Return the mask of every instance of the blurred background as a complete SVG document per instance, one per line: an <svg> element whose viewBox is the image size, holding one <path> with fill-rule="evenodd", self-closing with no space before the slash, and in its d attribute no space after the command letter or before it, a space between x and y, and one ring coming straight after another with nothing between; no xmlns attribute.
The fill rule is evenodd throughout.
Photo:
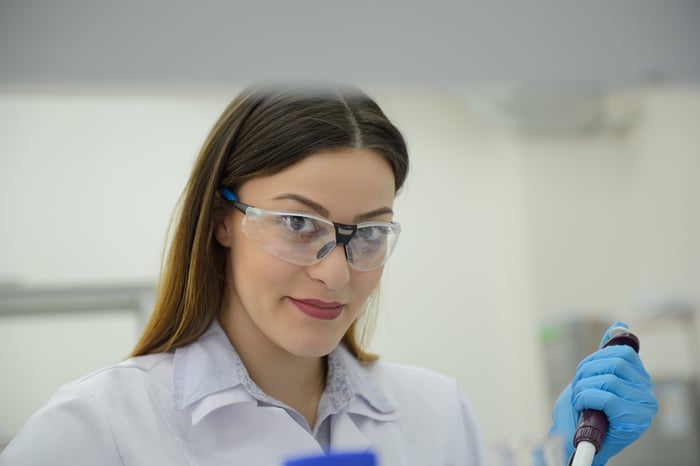
<svg viewBox="0 0 700 466"><path fill-rule="evenodd" d="M60 385L127 356L149 314L170 218L199 148L217 117L239 90L254 80L338 81L358 85L374 97L405 134L411 154L411 173L394 206L404 231L398 249L385 271L380 319L371 348L387 360L423 366L458 378L474 408L490 446L546 433L554 400L570 379L579 360L594 350L607 326L619 319L627 322L640 337L642 356L656 383L660 412L644 438L608 463L612 465L700 465L699 363L700 241L700 3L623 1L554 6L544 2L490 5L474 2L388 3L278 2L275 6L206 0L193 6L178 2L2 1L0 5L0 312L0 446Z"/></svg>

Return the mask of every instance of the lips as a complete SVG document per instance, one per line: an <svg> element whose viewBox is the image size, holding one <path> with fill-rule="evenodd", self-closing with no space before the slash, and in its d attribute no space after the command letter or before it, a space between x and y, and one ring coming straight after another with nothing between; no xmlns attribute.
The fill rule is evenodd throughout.
<svg viewBox="0 0 700 466"><path fill-rule="evenodd" d="M330 302L314 299L297 299L289 297L290 302L303 313L312 318L323 320L334 320L341 314L344 307L343 303L334 302Z"/></svg>

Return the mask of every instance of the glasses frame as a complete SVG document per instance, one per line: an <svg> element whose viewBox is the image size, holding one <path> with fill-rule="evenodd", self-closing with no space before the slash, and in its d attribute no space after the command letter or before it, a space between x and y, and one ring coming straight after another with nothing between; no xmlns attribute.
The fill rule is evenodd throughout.
<svg viewBox="0 0 700 466"><path fill-rule="evenodd" d="M357 224L346 224L335 222L318 215L305 212L285 211L262 209L239 201L238 196L228 189L224 188L218 191L222 198L230 202L239 211L246 215L248 209L254 209L260 212L268 213L295 214L311 218L332 224L335 230L335 245L324 252L325 248L322 248L319 254L323 251L317 261L305 265L311 265L324 259L338 244L342 244L345 252L347 261L355 270L364 271L373 270L380 267L386 263L393 252L393 246L390 252L381 263L370 269L356 269L353 263L352 251L349 246L349 244L359 227L375 224L390 225L396 235L397 239L401 231L401 227L399 223L394 221L387 222L383 221L365 222ZM283 260L287 259L279 257Z"/></svg>

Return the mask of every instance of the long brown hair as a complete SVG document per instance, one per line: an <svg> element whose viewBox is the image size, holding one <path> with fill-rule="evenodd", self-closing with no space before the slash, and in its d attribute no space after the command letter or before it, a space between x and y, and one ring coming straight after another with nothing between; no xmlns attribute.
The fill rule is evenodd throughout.
<svg viewBox="0 0 700 466"><path fill-rule="evenodd" d="M256 177L272 175L319 151L349 148L373 149L388 161L393 170L396 192L403 186L408 171L408 156L404 138L375 102L362 92L352 88L310 88L290 86L255 86L245 90L235 98L222 114L211 131L198 156L179 203L179 211L173 219L175 227L162 267L161 276L153 312L131 355L135 356L172 350L194 341L204 332L218 315L224 298L226 277L224 248L213 237L218 211L215 193L224 186L235 192L245 181ZM362 350L359 337L367 329L358 329L355 321L344 336L342 341L359 360L367 361L377 357Z"/></svg>

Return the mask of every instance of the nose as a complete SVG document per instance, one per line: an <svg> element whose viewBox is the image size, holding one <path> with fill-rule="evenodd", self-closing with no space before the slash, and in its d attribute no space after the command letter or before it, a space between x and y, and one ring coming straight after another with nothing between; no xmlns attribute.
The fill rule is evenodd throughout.
<svg viewBox="0 0 700 466"><path fill-rule="evenodd" d="M307 266L307 270L310 277L316 280L323 282L329 290L335 290L340 289L347 284L350 278L350 268L345 253L344 244L338 244L330 253L319 262L313 265Z"/></svg>

